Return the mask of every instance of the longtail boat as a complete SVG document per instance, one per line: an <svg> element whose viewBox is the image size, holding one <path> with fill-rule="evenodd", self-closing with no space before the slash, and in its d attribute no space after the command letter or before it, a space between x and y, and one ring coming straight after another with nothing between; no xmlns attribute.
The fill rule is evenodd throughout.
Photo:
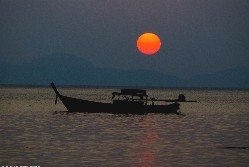
<svg viewBox="0 0 249 167"><path fill-rule="evenodd" d="M195 101L186 101L185 97L182 93L178 97L178 99L172 100L160 100L153 98L149 99L147 93L146 95L146 90L136 89L121 89L121 92L113 92L112 95L113 103L108 103L98 102L86 100L65 96L60 94L56 87L52 81L51 85L56 95L55 105L57 102L58 97L62 102L69 112L74 112L97 113L101 113L124 114L136 114L159 113L163 113L167 114L171 113L176 114L181 114L179 102L197 102ZM166 104L155 105L155 101L165 101ZM166 103L170 101L170 104Z"/></svg>

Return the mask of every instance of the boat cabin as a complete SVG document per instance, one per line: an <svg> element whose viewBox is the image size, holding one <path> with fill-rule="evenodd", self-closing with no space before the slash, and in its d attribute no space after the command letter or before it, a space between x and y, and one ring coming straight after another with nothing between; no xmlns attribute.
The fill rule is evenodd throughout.
<svg viewBox="0 0 249 167"><path fill-rule="evenodd" d="M123 104L128 105L126 104L139 105L147 105L148 94L147 96L146 91L147 90L135 89L121 89L121 92L113 92L112 94L113 104ZM115 98L116 97L118 98Z"/></svg>

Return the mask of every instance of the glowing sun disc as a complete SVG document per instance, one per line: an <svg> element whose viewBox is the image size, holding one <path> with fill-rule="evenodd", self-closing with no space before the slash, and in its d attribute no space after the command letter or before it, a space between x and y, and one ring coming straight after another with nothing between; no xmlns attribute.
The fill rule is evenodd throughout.
<svg viewBox="0 0 249 167"><path fill-rule="evenodd" d="M151 55L154 54L159 51L160 47L161 47L161 43L160 39L156 34L152 33L145 33L141 35L137 40L137 47L140 52L147 55Z"/></svg>

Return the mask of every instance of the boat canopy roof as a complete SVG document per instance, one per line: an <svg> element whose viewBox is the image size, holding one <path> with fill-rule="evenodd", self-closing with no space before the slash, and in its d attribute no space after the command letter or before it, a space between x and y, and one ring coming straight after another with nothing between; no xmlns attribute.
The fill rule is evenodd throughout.
<svg viewBox="0 0 249 167"><path fill-rule="evenodd" d="M138 89L121 89L121 92L113 92L112 94L114 99L115 95L121 96L119 95L126 95L135 96L144 97L142 96L148 97L147 93L146 95L146 90Z"/></svg>

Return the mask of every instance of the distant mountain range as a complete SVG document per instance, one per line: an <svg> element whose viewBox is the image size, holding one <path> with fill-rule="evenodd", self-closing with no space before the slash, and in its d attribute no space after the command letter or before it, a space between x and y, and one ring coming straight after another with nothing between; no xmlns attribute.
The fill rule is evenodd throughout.
<svg viewBox="0 0 249 167"><path fill-rule="evenodd" d="M249 68L245 68L242 67L238 68L234 68L221 71L211 74L207 74L197 75L191 78L188 82L191 87L209 87L228 88L249 88Z"/></svg>
<svg viewBox="0 0 249 167"><path fill-rule="evenodd" d="M80 58L66 54L54 54L34 60L30 63L23 65L13 65L1 62L0 63L0 84L17 84L40 85L47 85L53 80L56 84L65 85L77 85L100 86L133 86L164 87L210 87L233 88L249 88L249 68L239 68L226 70L211 74L205 74L196 76L188 80L184 80L171 75L163 74L155 71L145 70L123 70L117 69L97 68L90 62Z"/></svg>

